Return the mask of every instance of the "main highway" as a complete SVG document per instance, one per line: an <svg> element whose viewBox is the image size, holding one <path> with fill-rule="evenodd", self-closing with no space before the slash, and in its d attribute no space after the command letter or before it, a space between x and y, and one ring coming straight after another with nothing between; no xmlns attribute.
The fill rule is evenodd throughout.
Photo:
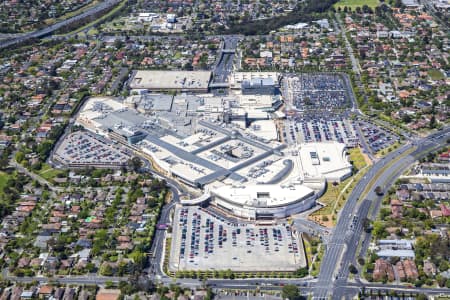
<svg viewBox="0 0 450 300"><path fill-rule="evenodd" d="M187 287L198 287L206 285L215 289L266 290L279 290L284 284L293 284L299 286L302 292L308 294L313 294L314 299L343 299L350 299L358 293L362 288L377 292L399 291L410 293L443 294L450 295L450 289L442 288L418 288L399 285L384 285L375 283L353 282L348 282L348 266L355 262L359 242L363 236L365 241L370 241L370 236L363 234L363 227L362 223L367 216L373 217L377 214L382 197L376 195L373 190L375 186L381 186L385 192L396 179L400 175L416 160L442 147L450 137L450 127L424 138L416 140L391 153L376 163L372 167L354 188L339 216L337 225L329 238L318 278L307 277L302 279L274 278L266 279L262 278L252 279L210 279L204 282L197 279L176 279L168 277L163 271L165 230L156 230L151 251L149 274L149 279L168 285L174 283ZM4 278L17 282L30 282L36 280L40 282L56 281L65 284L86 284L91 283L102 284L108 281L118 282L127 280L127 277L106 277L93 274L82 276L67 276L54 278L42 277L16 277L3 274ZM154 173L155 177L166 181L172 196L171 202L162 207L159 223L169 223L172 208L179 202L180 193L184 193L183 188L175 181L150 169L148 162L142 171ZM361 256L365 255L366 247L361 247ZM364 197L363 193L367 187L371 188Z"/></svg>
<svg viewBox="0 0 450 300"><path fill-rule="evenodd" d="M357 248L362 231L362 222L368 216L369 210L366 204L371 202L371 206L375 208L372 214L375 215L382 197L379 196L373 191L376 186L382 187L384 192L390 187L397 177L401 175L414 161L443 146L450 137L450 127L416 141L411 142L407 144L376 162L363 178L358 182L348 199L341 212L329 243L328 243L322 263L318 279L313 292L315 299L327 299L331 296L335 299L349 298L353 295L345 295L350 290L343 288L347 283L349 265L355 261ZM368 186L369 190L366 196L362 194Z"/></svg>
<svg viewBox="0 0 450 300"><path fill-rule="evenodd" d="M355 263L358 246L362 237L370 241L370 237L363 235L363 220L369 216L375 216L379 208L382 198L374 192L374 187L378 186L382 187L384 192L388 189L395 180L399 176L418 159L442 147L450 136L450 127L426 137L409 143L376 162L354 188L339 216L337 225L329 238L318 278L290 279L212 279L205 281L206 285L218 289L278 289L285 284L294 284L300 286L302 291L312 293L315 299L329 299L330 295L334 299L350 298L356 295L361 288L376 290L402 290L411 292L444 293L449 293L449 289L410 288L403 286L369 284L358 281L354 283L348 282L348 268L350 264ZM171 279L163 271L163 243L165 232L160 230L156 232L152 248L153 258L151 262L151 278L167 284L175 282L185 286L198 286L202 284L199 280L187 279ZM180 186L169 178L164 177L170 187L173 198L171 203L166 205L161 212L160 223L168 223L170 219L170 211L179 201L179 193L183 190ZM367 247L363 248L361 255L364 255ZM367 194L362 200L363 194L366 190Z"/></svg>
<svg viewBox="0 0 450 300"><path fill-rule="evenodd" d="M313 293L315 299L327 299L331 296L334 299L350 298L356 294L361 287L375 289L406 288L386 285L366 284L359 281L355 283L348 283L348 266L355 262L358 247L361 237L365 237L364 241L369 241L371 236L363 235L362 221L368 217L370 212L372 217L378 212L380 204L382 198L374 193L374 187L381 186L385 192L390 186L413 162L444 145L449 137L450 128L446 128L427 137L409 142L405 145L376 162L360 181L356 185L341 211L335 228L327 239L326 248L319 275L317 279L285 279L223 280L219 279L209 280L205 283L215 288L236 288L249 289L259 287L263 284L267 289L289 283L299 285L303 290ZM121 0L107 0L81 14L42 29L9 39L0 41L0 49L22 43L28 40L43 37L75 22L117 5ZM165 234L164 230L156 230L151 250L149 275L152 280L158 279L165 283L170 283L174 281L163 272L164 245ZM162 208L159 223L169 223L171 210L179 201L179 196L183 191L182 187L176 182L161 174L155 175L166 181L172 194L172 201ZM227 74L231 71L233 63L233 54L224 52L215 74L215 82L226 82ZM58 281L67 283L102 282L107 279L97 276L82 276L78 277L57 278ZM224 41L223 49L235 49L239 37L227 37ZM183 279L178 279L177 282L188 286L199 285L199 280ZM435 292L444 291L448 293L448 289L412 289L416 291L426 291ZM9 277L9 279L26 282L27 278L15 278ZM310 226L310 224L299 222L297 226ZM363 251L360 255L364 255L367 247L362 247ZM51 280L50 278L39 278L40 281ZM112 280L123 280L123 278L108 278ZM154 170L146 170L154 173ZM362 194L367 191L367 195Z"/></svg>
<svg viewBox="0 0 450 300"><path fill-rule="evenodd" d="M98 13L102 11L108 10L121 2L121 0L106 0L91 8L75 16L49 26L43 29L38 30L23 34L10 39L0 40L0 49L6 48L15 45L20 44L32 39L41 38L45 36L49 35L62 28L89 17L93 16Z"/></svg>

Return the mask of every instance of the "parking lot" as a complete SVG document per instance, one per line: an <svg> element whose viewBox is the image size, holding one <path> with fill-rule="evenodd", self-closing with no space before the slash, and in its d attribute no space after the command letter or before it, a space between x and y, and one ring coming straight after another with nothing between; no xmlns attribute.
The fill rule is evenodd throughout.
<svg viewBox="0 0 450 300"><path fill-rule="evenodd" d="M329 118L313 118L299 117L291 118L285 121L284 131L283 136L285 141L289 144L315 142L337 141L341 143L345 143L348 147L353 147L357 146L359 142L355 125L351 120L336 116Z"/></svg>
<svg viewBox="0 0 450 300"><path fill-rule="evenodd" d="M399 140L399 137L394 134L375 125L369 122L365 121L358 121L358 125L361 129L361 133L369 146L374 153L375 153L381 150L389 147Z"/></svg>
<svg viewBox="0 0 450 300"><path fill-rule="evenodd" d="M339 74L300 74L299 75L286 78L287 88L291 103L298 111L303 112L309 110L320 110L329 111L345 109L351 107L346 84Z"/></svg>
<svg viewBox="0 0 450 300"><path fill-rule="evenodd" d="M226 168L231 168L243 162L248 160L257 155L258 155L264 152L261 149L241 141L227 141L210 149L199 154L199 157L203 158L209 161L222 166Z"/></svg>
<svg viewBox="0 0 450 300"><path fill-rule="evenodd" d="M82 131L78 131L67 135L61 143L55 153L54 158L58 161L66 165L73 166L91 165L98 166L121 166L126 165L128 160L130 157L125 150L120 146L107 141L91 133Z"/></svg>
<svg viewBox="0 0 450 300"><path fill-rule="evenodd" d="M233 223L219 216L197 207L184 207L175 209L174 224L169 269L173 271L182 270L225 270L230 269L234 271L293 271L306 265L305 257L302 242L291 230L288 224L261 226L253 224Z"/></svg>

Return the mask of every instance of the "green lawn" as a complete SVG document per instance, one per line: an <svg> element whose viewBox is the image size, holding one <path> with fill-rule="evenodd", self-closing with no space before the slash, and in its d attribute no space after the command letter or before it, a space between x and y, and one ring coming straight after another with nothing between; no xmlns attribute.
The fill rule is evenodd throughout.
<svg viewBox="0 0 450 300"><path fill-rule="evenodd" d="M441 80L445 79L445 77L443 73L440 70L436 69L430 69L428 72L428 74L432 80Z"/></svg>
<svg viewBox="0 0 450 300"><path fill-rule="evenodd" d="M366 161L362 153L360 148L353 148L349 150L349 158L353 163L354 168L357 170L359 170L363 168L367 165Z"/></svg>
<svg viewBox="0 0 450 300"><path fill-rule="evenodd" d="M9 178L9 175L7 173L1 172L0 173L0 195L4 194L3 193L3 190L6 185L7 182Z"/></svg>
<svg viewBox="0 0 450 300"><path fill-rule="evenodd" d="M335 4L334 7L336 8L341 7L342 10L345 6L354 10L357 8L355 7L361 7L364 5L366 5L372 8L372 9L379 5L379 0L341 0Z"/></svg>
<svg viewBox="0 0 450 300"><path fill-rule="evenodd" d="M94 25L99 23L102 21L107 19L112 16L119 11L122 10L127 2L128 1L122 1L119 5L115 7L110 11L104 15L93 21L83 26L78 28L73 31L63 34L60 36L65 36L73 34L78 33L85 30L87 28Z"/></svg>
<svg viewBox="0 0 450 300"><path fill-rule="evenodd" d="M42 169L39 171L38 175L39 175L48 181L50 181L54 178L59 174L63 172L62 171L55 169L54 169L49 165L45 163L42 165Z"/></svg>

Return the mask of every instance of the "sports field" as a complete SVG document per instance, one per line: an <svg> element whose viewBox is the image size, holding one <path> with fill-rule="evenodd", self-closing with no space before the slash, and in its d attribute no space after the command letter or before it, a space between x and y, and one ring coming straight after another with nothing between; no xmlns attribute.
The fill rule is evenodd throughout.
<svg viewBox="0 0 450 300"><path fill-rule="evenodd" d="M341 7L342 10L345 6L354 10L357 8L355 7L361 7L364 5L366 5L372 8L372 9L379 5L379 0L341 0L335 4L334 7L336 8Z"/></svg>

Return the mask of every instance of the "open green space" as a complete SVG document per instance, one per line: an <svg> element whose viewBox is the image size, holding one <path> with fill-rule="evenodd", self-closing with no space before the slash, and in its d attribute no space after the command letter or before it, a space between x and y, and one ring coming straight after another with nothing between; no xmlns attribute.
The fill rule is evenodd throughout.
<svg viewBox="0 0 450 300"><path fill-rule="evenodd" d="M351 8L353 10L357 8L355 7L361 7L364 5L366 5L372 8L372 9L379 5L379 0L341 0L335 4L334 7L336 8L340 7L342 9L345 7Z"/></svg>
<svg viewBox="0 0 450 300"><path fill-rule="evenodd" d="M360 148L354 148L349 150L349 160L352 161L353 165L355 169L356 175L350 177L336 185L328 183L327 188L324 194L318 200L325 205L322 209L318 210L312 214L313 216L324 215L333 215L336 213L335 210L339 210L345 202L346 196L348 196L356 184L367 171L367 164L365 159L362 153Z"/></svg>
<svg viewBox="0 0 450 300"><path fill-rule="evenodd" d="M124 8L127 1L122 1L120 4L115 7L110 11L92 22L86 24L70 32L64 34L56 35L58 36L62 36L62 37L71 35L76 34L85 30L88 28L91 29L90 27L91 27L102 22L103 22L117 13Z"/></svg>
<svg viewBox="0 0 450 300"><path fill-rule="evenodd" d="M352 163L354 168L355 168L355 171L358 171L365 167L367 164L364 156L362 153L360 148L353 148L348 151L349 153L349 159Z"/></svg>
<svg viewBox="0 0 450 300"><path fill-rule="evenodd" d="M42 167L41 169L38 173L38 175L39 175L46 180L49 181L56 177L59 174L63 172L60 170L54 169L49 165L45 163L41 165L43 166Z"/></svg>
<svg viewBox="0 0 450 300"><path fill-rule="evenodd" d="M3 196L3 190L6 185L7 182L9 178L9 175L8 174L4 172L0 172L0 198L2 194Z"/></svg>
<svg viewBox="0 0 450 300"><path fill-rule="evenodd" d="M443 73L440 70L436 69L430 69L428 72L428 74L432 80L441 80L445 79L445 77Z"/></svg>
<svg viewBox="0 0 450 300"><path fill-rule="evenodd" d="M339 196L339 195L346 185L350 182L352 178L348 178L337 185L329 184L328 185L326 190L324 194L319 199L320 202L326 205L325 207L312 214L314 215L332 214L332 209Z"/></svg>
<svg viewBox="0 0 450 300"><path fill-rule="evenodd" d="M51 25L62 21L81 14L87 10L97 5L98 5L99 2L96 0L83 6L76 10L72 11L69 12L57 18L50 18L44 21L46 25Z"/></svg>

